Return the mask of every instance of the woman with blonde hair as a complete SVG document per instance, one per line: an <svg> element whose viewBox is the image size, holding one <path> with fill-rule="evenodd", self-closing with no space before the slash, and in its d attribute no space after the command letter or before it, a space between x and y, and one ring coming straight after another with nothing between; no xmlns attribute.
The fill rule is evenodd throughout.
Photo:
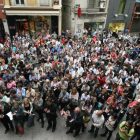
<svg viewBox="0 0 140 140"><path fill-rule="evenodd" d="M32 104L28 98L24 98L22 106L24 115L25 116L25 120L28 121L28 119L29 115L33 112L33 108Z"/></svg>
<svg viewBox="0 0 140 140"><path fill-rule="evenodd" d="M70 94L69 98L74 108L78 106L79 93L78 92L76 87L75 86L72 90L72 92Z"/></svg>
<svg viewBox="0 0 140 140"><path fill-rule="evenodd" d="M51 83L51 87L55 89L58 87L58 81L56 77L54 77L52 82Z"/></svg>

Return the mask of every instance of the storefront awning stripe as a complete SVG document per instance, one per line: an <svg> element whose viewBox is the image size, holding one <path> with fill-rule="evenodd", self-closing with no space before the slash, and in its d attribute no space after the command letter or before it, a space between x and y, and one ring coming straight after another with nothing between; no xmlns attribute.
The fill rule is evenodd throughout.
<svg viewBox="0 0 140 140"><path fill-rule="evenodd" d="M59 15L59 11L23 11L17 10L19 11L15 10L16 11L12 10L8 10L7 12L6 10L6 15Z"/></svg>

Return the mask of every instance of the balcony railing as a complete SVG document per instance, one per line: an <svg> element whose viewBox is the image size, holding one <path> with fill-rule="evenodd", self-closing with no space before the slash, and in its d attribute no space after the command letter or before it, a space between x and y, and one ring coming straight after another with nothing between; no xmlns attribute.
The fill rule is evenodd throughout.
<svg viewBox="0 0 140 140"><path fill-rule="evenodd" d="M88 9L90 8L81 8L82 13L86 13L91 14L89 13L99 12L100 10L100 8ZM74 10L74 13L78 13L78 9L74 8L76 9L72 9Z"/></svg>

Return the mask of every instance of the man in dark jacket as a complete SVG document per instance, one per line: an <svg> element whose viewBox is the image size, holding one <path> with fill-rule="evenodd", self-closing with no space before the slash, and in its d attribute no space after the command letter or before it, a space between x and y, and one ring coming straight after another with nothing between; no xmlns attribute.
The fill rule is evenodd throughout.
<svg viewBox="0 0 140 140"><path fill-rule="evenodd" d="M6 114L10 112L10 107L7 105L5 104L4 106L1 102L0 107L0 120L6 129L5 131L5 135L9 130L9 124L12 131L14 131L14 128L12 122L8 116Z"/></svg>
<svg viewBox="0 0 140 140"><path fill-rule="evenodd" d="M137 140L140 140L140 118L139 120L135 122L134 133L132 137L129 139L132 140L136 137L137 137Z"/></svg>
<svg viewBox="0 0 140 140"><path fill-rule="evenodd" d="M78 107L76 107L73 114L72 113L71 120L70 121L71 125L70 129L65 133L67 134L72 133L74 129L76 130L74 135L72 136L75 137L79 134L83 121L83 116L81 115L80 108Z"/></svg>
<svg viewBox="0 0 140 140"><path fill-rule="evenodd" d="M54 132L56 127L56 122L57 124L56 119L57 116L56 111L57 106L54 102L53 104L53 99L52 98L48 98L45 104L44 105L44 111L45 111L48 122L48 125L47 130L49 130L52 126L52 132Z"/></svg>

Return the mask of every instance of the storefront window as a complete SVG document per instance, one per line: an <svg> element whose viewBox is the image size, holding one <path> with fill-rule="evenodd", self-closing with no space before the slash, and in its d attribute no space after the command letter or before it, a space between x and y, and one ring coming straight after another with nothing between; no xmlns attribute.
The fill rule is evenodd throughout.
<svg viewBox="0 0 140 140"><path fill-rule="evenodd" d="M125 7L126 3L126 0L120 0L120 2L118 14L123 14L124 12Z"/></svg>
<svg viewBox="0 0 140 140"><path fill-rule="evenodd" d="M109 30L117 33L119 31L124 31L125 25L125 23L110 23L109 26Z"/></svg>
<svg viewBox="0 0 140 140"><path fill-rule="evenodd" d="M88 35L92 36L94 31L96 30L96 31L104 29L103 28L103 24L105 24L101 22L97 22L91 23L93 22L89 23L84 23L84 28L86 28L88 32Z"/></svg>
<svg viewBox="0 0 140 140"><path fill-rule="evenodd" d="M29 33L29 31L28 22L16 22L17 29L19 32L19 34L22 34L23 30L25 33Z"/></svg>
<svg viewBox="0 0 140 140"><path fill-rule="evenodd" d="M51 34L51 17L49 16L29 16L30 26L31 34L34 34L34 31L37 35L37 33L42 32L43 34L47 32L48 30Z"/></svg>

